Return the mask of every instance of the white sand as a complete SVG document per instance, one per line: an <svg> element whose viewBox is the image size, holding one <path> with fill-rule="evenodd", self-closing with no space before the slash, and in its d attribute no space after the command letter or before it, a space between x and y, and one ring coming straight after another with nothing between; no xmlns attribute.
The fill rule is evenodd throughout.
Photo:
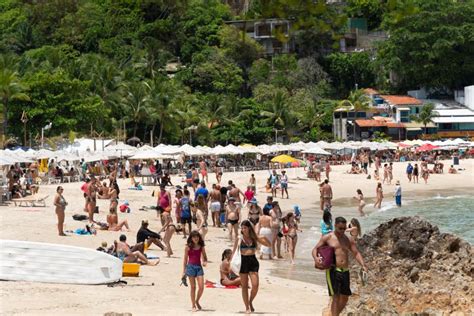
<svg viewBox="0 0 474 316"><path fill-rule="evenodd" d="M165 253L152 246L148 253L163 258L158 266L142 266L139 278L124 278L129 284L121 287L94 286L8 282L0 282L0 312L7 315L16 314L65 314L100 315L106 312L129 312L135 315L184 314L191 313L189 290L180 284L184 246L182 235L174 235L172 241L174 258L166 258ZM58 237L56 229L56 218L52 202L56 185L41 187L39 195L50 195L46 208L0 206L1 238L66 244L96 249L103 240L110 244L119 237L119 232L98 231L97 236L78 236ZM300 282L270 276L268 272L272 265L290 265L288 260L273 262L262 260L260 264L260 289L254 304L257 312L268 314L321 314L328 301L326 286ZM459 188L474 187L474 160L461 160L461 167L468 169L459 174L430 175L429 183L409 184L404 173L406 163L394 163L394 180L401 179L404 194L412 194L429 190L448 190ZM155 205L155 198L151 197L152 187L145 187L143 191L126 190L130 180L120 180L121 200L128 200L133 211L129 214L119 214L119 219L128 219L132 231L126 233L129 242L133 243L142 219L148 219L152 230L160 230L160 223L154 211L142 212L137 209L143 205ZM319 193L316 181L296 180L296 176L306 178L303 169L290 169L288 173L290 180L290 200L279 200L284 213L294 204L299 204L303 210L319 212ZM240 289L231 290L206 288L201 303L205 310L197 314L235 314L244 312ZM364 175L350 175L344 173L350 168L346 166L334 166L331 178L335 198L353 197L357 188L361 188L367 198L375 197L375 181L366 179ZM220 229L210 227L208 235L206 248L210 262L205 269L205 278L214 281L219 279L220 256L223 250L231 246L226 238L227 234ZM85 225L74 220L70 216L76 213L82 214L84 200L80 189L81 183L63 184L65 198L69 203L66 213L65 229L72 230ZM243 173L225 173L223 177L224 184L231 178L243 191L251 172ZM263 190L268 171L257 171L256 175L259 192L257 198L262 206L267 195ZM105 221L109 200L99 200L100 213L96 218ZM392 200L393 186L384 186L386 198ZM178 184L182 178L173 177L173 183ZM210 183L215 182L214 174L209 174ZM451 162L445 161L445 172ZM356 208L354 203L354 216Z"/></svg>

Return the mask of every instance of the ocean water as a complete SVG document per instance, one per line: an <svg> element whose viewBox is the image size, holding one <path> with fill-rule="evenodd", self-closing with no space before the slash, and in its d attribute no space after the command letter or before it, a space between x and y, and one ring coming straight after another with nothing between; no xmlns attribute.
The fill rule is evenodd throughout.
<svg viewBox="0 0 474 316"><path fill-rule="evenodd" d="M420 196L404 197L401 208L396 207L394 200L388 198L383 201L381 210L377 210L372 207L374 201L367 201L367 205L364 211L368 212L368 216L359 219L362 227L363 234L375 228L381 223L400 216L419 216L438 226L441 232L455 234L474 245L474 194L467 190L459 190L445 194L437 193L426 193ZM272 265L271 274L279 277L311 283L320 284L325 284L325 276L323 272L315 269L311 254L312 250L320 238L320 225L321 213L316 205L313 209L303 210L303 217L299 227L304 231L299 234L296 255L296 265L290 265L289 260L278 260ZM348 221L357 215L356 206L348 207L354 203L348 199L336 201L333 210L333 217L344 216Z"/></svg>

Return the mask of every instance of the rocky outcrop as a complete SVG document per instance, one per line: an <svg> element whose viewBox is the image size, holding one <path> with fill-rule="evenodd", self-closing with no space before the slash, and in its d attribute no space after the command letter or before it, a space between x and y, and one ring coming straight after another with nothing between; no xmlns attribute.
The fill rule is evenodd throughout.
<svg viewBox="0 0 474 316"><path fill-rule="evenodd" d="M356 272L351 274L351 286L355 292L343 313L350 315L371 315L376 314L387 315L406 314L429 315L444 315L457 314L474 315L474 285L473 281L474 269L474 251L472 245L456 236L449 234L441 233L437 227L418 217L403 217L394 219L382 224L372 232L363 236L357 243L369 269L367 285L363 286ZM352 271L359 271L358 263L354 262Z"/></svg>

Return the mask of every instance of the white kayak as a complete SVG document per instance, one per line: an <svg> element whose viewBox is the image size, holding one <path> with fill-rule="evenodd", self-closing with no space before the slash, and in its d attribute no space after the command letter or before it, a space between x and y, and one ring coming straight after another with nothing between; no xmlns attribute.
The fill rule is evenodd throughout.
<svg viewBox="0 0 474 316"><path fill-rule="evenodd" d="M122 276L122 261L115 257L105 253L90 249L72 246L25 241L5 240L0 240L0 280L41 282L52 283L85 284L104 284L119 281Z"/></svg>

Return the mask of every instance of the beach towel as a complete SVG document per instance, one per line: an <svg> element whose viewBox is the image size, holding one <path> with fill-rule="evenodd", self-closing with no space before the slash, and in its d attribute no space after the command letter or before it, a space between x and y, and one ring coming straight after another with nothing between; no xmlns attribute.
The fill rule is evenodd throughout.
<svg viewBox="0 0 474 316"><path fill-rule="evenodd" d="M206 280L205 284L206 288L213 288L230 289L237 289L240 287L236 286L229 285L227 286L221 285L220 283L214 282L207 280Z"/></svg>

